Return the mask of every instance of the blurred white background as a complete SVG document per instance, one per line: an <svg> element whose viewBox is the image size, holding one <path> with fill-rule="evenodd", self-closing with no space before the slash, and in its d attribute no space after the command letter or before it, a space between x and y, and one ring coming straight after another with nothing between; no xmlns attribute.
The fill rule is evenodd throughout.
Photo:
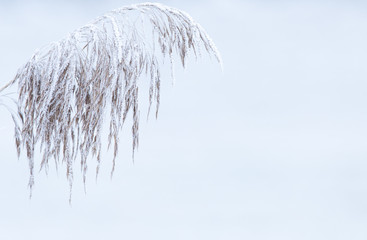
<svg viewBox="0 0 367 240"><path fill-rule="evenodd" d="M146 112L142 111L140 147L133 163L131 159L131 142L129 125L124 127L120 153L114 177L110 180L111 152L102 159L102 171L96 184L94 164L89 167L86 196L80 174L75 176L72 206L68 204L68 185L63 167L58 172L51 167L48 177L43 171L37 174L32 200L28 199L28 166L25 156L17 160L13 137L13 127L10 115L4 107L0 111L0 239L55 239L160 239L211 239L292 240L315 239L367 239L367 4L362 1L239 1L167 1L161 3L186 11L207 30L221 52L224 63L224 71L210 58L205 56L197 62L192 58L185 71L176 68L176 84L172 87L169 75L163 83L159 118L145 121ZM15 75L17 68L24 64L36 49L58 39L109 10L138 2L122 0L92 1L2 1L0 7L0 84L5 84ZM140 101L141 106L147 106L147 101Z"/></svg>

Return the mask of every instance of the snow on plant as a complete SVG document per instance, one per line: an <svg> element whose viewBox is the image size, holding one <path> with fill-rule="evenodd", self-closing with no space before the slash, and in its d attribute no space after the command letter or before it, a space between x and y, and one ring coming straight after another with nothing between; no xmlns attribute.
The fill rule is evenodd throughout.
<svg viewBox="0 0 367 240"><path fill-rule="evenodd" d="M132 111L133 122L132 127L132 145L134 152L139 142L139 126L138 83L141 76L146 75L150 78L149 97L149 106L156 103L156 115L159 107L161 78L159 57L168 57L172 67L173 53L179 55L183 68L190 50L197 56L203 49L221 62L219 54L213 42L200 25L184 12L157 3L142 3L113 10L71 33L66 37L35 52L28 62L19 69L14 79L0 90L0 92L14 84L18 84L17 114L13 116L15 127L15 139L18 155L24 148L28 159L30 174L29 186L31 190L34 183L34 155L35 147L39 142L42 156L41 167L47 170L49 160L54 159L57 163L61 161L66 163L66 173L71 189L73 180L73 162L80 157L84 184L87 170L87 158L92 155L97 161L97 176L101 159L101 131L107 109L109 113L109 126L108 145L112 144L114 149L113 171L118 150L119 132L126 119L128 112ZM145 32L148 25L151 32Z"/></svg>

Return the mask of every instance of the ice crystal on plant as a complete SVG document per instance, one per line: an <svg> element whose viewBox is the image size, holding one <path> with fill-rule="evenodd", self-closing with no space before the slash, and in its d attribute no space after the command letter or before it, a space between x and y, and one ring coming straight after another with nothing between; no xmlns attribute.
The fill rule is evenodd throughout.
<svg viewBox="0 0 367 240"><path fill-rule="evenodd" d="M132 111L133 122L132 127L132 137L133 153L139 143L139 124L138 83L142 73L150 76L149 104L156 103L156 115L159 109L161 76L158 58L168 56L172 66L174 51L178 54L184 68L188 52L192 50L196 56L202 47L221 62L219 54L213 42L198 23L185 13L179 10L155 3L144 3L113 10L71 33L66 37L37 51L25 65L19 69L14 79L0 91L13 84L18 83L18 120L14 119L15 125L15 136L18 154L24 148L29 162L30 175L29 186L31 190L34 183L34 147L39 142L42 155L41 168L47 169L49 160L53 158L57 163L61 161L66 163L66 173L71 189L73 180L73 164L79 155L84 182L87 170L87 159L91 154L98 160L97 175L101 158L101 129L105 116L106 106L110 106L110 116L108 142L114 146L113 171L118 150L119 132L127 116L128 112ZM151 34L143 33L148 24L152 28ZM132 11L137 16L131 17ZM160 51L156 52L156 46Z"/></svg>

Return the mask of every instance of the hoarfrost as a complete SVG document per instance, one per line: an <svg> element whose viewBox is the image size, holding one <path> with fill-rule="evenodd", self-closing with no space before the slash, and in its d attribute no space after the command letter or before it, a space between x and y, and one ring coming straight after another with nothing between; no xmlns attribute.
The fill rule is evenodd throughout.
<svg viewBox="0 0 367 240"><path fill-rule="evenodd" d="M112 174L114 170L116 157L118 153L119 132L130 110L133 116L132 135L133 154L139 143L138 79L144 73L150 76L149 107L155 102L157 116L160 99L160 73L159 58L168 56L172 69L172 80L174 75L173 64L173 51L179 54L183 68L188 52L192 50L197 57L202 47L221 63L220 55L212 41L200 25L195 22L189 15L179 10L155 3L143 3L114 10L100 17L88 24L76 30L60 41L52 43L37 51L25 65L19 69L14 79L0 90L1 91L13 84L18 83L18 116L13 117L15 125L15 137L18 153L25 148L29 164L30 175L29 186L31 190L34 183L34 146L39 142L42 155L41 169L48 169L49 160L53 158L57 164L61 161L66 163L66 173L71 192L73 177L73 164L79 155L84 184L87 171L87 158L91 155L97 159L97 176L99 169L101 150L101 130L105 114L106 106L110 105L109 145L113 144L114 152ZM149 23L153 33L148 36L138 31ZM133 21L128 15L134 11L139 20ZM161 54L156 53L156 44L158 44Z"/></svg>

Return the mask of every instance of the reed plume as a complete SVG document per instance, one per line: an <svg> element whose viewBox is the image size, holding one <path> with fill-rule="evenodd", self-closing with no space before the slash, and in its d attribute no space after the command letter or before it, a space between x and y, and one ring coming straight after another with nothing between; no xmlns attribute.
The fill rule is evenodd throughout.
<svg viewBox="0 0 367 240"><path fill-rule="evenodd" d="M159 58L168 58L172 66L174 54L178 56L184 68L189 51L198 56L204 50L221 62L220 56L213 42L200 25L187 14L182 11L156 3L143 3L124 7L111 11L69 34L59 41L50 44L36 51L27 63L19 69L14 79L2 88L0 92L17 83L18 88L17 113L13 115L15 126L15 139L18 156L24 150L28 159L30 175L29 184L31 192L34 184L34 158L35 146L39 144L42 157L40 169L47 169L50 159L54 159L57 163L66 163L66 175L71 189L73 181L73 164L78 157L81 164L84 184L87 171L87 159L91 156L97 160L97 176L101 159L101 131L108 108L109 114L109 127L108 144L113 146L113 172L118 151L119 132L127 117L128 113L132 111L132 147L134 152L139 143L139 116L138 93L139 81L142 75L146 75L150 79L149 92L149 105L156 104L155 114L159 112L161 76Z"/></svg>

